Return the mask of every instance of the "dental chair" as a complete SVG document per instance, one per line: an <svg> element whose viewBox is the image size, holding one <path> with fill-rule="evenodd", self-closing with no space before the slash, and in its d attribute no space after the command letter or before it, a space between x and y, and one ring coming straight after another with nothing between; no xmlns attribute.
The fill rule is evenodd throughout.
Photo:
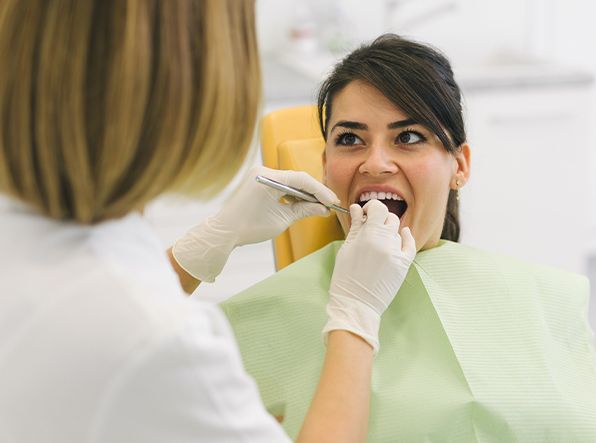
<svg viewBox="0 0 596 443"><path fill-rule="evenodd" d="M268 114L262 119L261 134L261 144L263 163L267 167L276 169L305 171L321 182L323 177L322 155L325 143L318 126L316 106L307 106L279 110ZM332 241L344 238L343 231L334 211L327 217L310 217L297 222L273 240L276 271L279 270L295 261L319 249Z"/></svg>

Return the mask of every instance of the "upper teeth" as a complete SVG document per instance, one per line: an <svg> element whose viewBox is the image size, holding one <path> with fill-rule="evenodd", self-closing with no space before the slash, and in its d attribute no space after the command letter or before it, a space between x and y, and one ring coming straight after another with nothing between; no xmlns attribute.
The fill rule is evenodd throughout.
<svg viewBox="0 0 596 443"><path fill-rule="evenodd" d="M359 196L359 201L368 201L374 199L381 200L390 199L402 201L405 200L396 193L384 192L364 192Z"/></svg>

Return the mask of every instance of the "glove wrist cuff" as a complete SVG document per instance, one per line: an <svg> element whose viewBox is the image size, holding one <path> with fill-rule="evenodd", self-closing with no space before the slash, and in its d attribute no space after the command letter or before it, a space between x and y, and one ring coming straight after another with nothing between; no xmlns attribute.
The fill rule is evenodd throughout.
<svg viewBox="0 0 596 443"><path fill-rule="evenodd" d="M327 343L328 333L333 330L346 330L361 337L371 345L376 356L380 346L379 341L379 332L381 317L374 309L362 302L351 298L332 295L327 305L327 310L328 320L322 332L325 345Z"/></svg>
<svg viewBox="0 0 596 443"><path fill-rule="evenodd" d="M215 227L217 224L214 219L207 219L205 222L193 228L176 241L172 249L172 255L181 267L192 276L197 279L204 282L213 282L221 272L227 261L230 254L235 247L235 238L227 233Z"/></svg>

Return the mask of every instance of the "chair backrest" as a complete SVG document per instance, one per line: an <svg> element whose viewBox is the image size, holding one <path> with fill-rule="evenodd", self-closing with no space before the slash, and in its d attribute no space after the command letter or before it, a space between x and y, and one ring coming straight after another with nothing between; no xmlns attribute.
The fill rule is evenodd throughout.
<svg viewBox="0 0 596 443"><path fill-rule="evenodd" d="M262 121L261 134L261 142L263 161L265 166L276 169L305 171L320 181L323 176L322 155L325 144L318 127L316 106L303 106L275 111L265 116ZM328 217L310 217L295 223L274 240L274 250L276 269L279 270L297 260L321 248L330 242L344 237L343 231L335 214L333 213Z"/></svg>

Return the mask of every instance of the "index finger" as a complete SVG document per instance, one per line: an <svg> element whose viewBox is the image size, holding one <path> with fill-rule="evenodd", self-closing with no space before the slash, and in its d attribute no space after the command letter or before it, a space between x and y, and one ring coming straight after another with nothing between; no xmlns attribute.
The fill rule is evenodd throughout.
<svg viewBox="0 0 596 443"><path fill-rule="evenodd" d="M367 223L371 223L383 225L386 221L389 213L387 206L375 199L373 199L366 203L363 208L364 211L367 216Z"/></svg>

